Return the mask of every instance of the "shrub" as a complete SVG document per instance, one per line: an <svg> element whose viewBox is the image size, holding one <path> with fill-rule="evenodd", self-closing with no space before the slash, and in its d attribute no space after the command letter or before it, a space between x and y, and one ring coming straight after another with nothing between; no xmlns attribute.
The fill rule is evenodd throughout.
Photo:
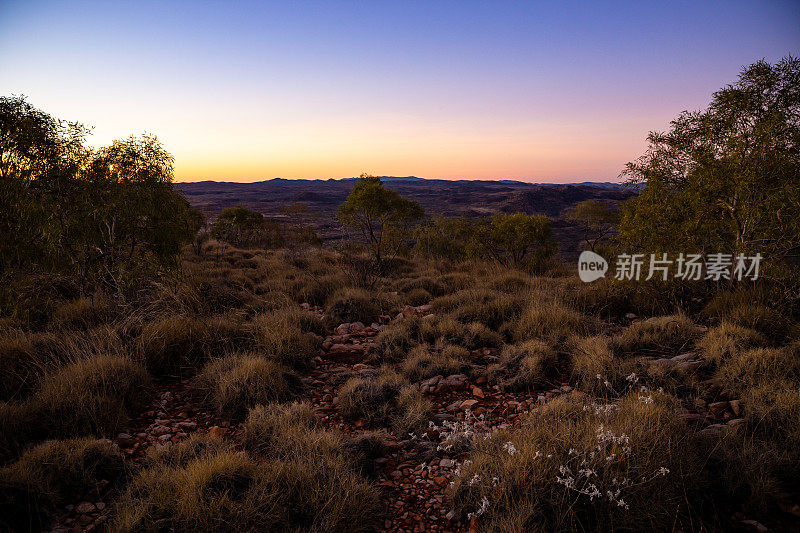
<svg viewBox="0 0 800 533"><path fill-rule="evenodd" d="M665 530L684 522L690 510L686 508L687 494L699 488L701 465L689 431L674 412L675 401L667 395L649 393L645 401L637 393L624 397L617 406L592 404L584 395L573 393L553 400L530 415L518 430L496 432L488 438L476 438L470 463L462 464L451 491L455 508L481 516L481 525L490 531L556 531L630 529Z"/></svg>
<svg viewBox="0 0 800 533"><path fill-rule="evenodd" d="M345 417L351 419L362 419L369 424L393 426L396 431L403 434L411 430L424 428L430 406L415 387L407 386L401 376L392 370L382 369L380 373L376 376L350 378L340 389L337 396L339 412Z"/></svg>
<svg viewBox="0 0 800 533"><path fill-rule="evenodd" d="M678 354L693 344L703 331L684 315L671 315L669 316L655 317L639 322L635 322L626 328L618 335L612 338L612 346L615 352L625 356L638 355L673 356Z"/></svg>
<svg viewBox="0 0 800 533"><path fill-rule="evenodd" d="M419 345L411 351L401 365L401 372L408 380L417 381L440 375L445 376L463 372L469 368L471 363L468 350L460 346L448 345L438 351L432 351L429 345Z"/></svg>
<svg viewBox="0 0 800 533"><path fill-rule="evenodd" d="M165 530L181 532L218 530L241 531L372 531L380 515L379 498L375 489L335 456L320 456L315 464L300 460L279 460L259 461L245 453L235 451L220 443L206 437L192 439L157 456L134 478L119 502L113 528L116 532Z"/></svg>
<svg viewBox="0 0 800 533"><path fill-rule="evenodd" d="M432 300L432 296L429 292L424 289L420 288L415 288L405 294L405 299L409 305L415 306L422 305L426 304Z"/></svg>
<svg viewBox="0 0 800 533"><path fill-rule="evenodd" d="M783 380L800 381L800 358L796 352L788 347L782 348L756 348L740 352L732 356L718 369L717 374L723 388L730 393L737 395L745 394L750 388Z"/></svg>
<svg viewBox="0 0 800 533"><path fill-rule="evenodd" d="M592 336L594 337L570 339L572 358L572 381L576 387L585 392L599 396L617 395L627 389L628 383L626 378L638 369L635 360L615 357L610 346L610 338L603 336Z"/></svg>
<svg viewBox="0 0 800 533"><path fill-rule="evenodd" d="M289 369L276 362L257 355L240 354L242 355L231 355L209 362L192 382L193 389L204 397L207 402L220 414L236 420L243 418L251 407L273 401L284 401L292 397L300 387L300 381Z"/></svg>
<svg viewBox="0 0 800 533"><path fill-rule="evenodd" d="M342 323L361 322L367 324L378 321L380 315L387 314L397 308L395 299L385 295L356 288L346 288L338 291L329 298L326 304L326 314L328 321L331 325L337 325Z"/></svg>
<svg viewBox="0 0 800 533"><path fill-rule="evenodd" d="M445 317L440 320L427 323L429 329L423 332L429 342L438 342L446 344L458 345L468 349L489 348L499 347L502 342L501 336L480 323L474 322L464 324L450 317Z"/></svg>
<svg viewBox="0 0 800 533"><path fill-rule="evenodd" d="M264 351L265 355L284 365L297 369L309 368L312 359L316 356L321 345L321 340L316 334L303 332L298 325L303 324L310 327L316 327L313 318L305 316L301 319L293 313L274 312L255 317L252 322L252 334L255 339L256 347Z"/></svg>
<svg viewBox="0 0 800 533"><path fill-rule="evenodd" d="M513 345L506 345L501 352L500 363L507 371L507 378L500 382L501 388L511 391L532 391L536 388L548 385L558 376L560 369L560 359L557 353L544 342L537 340L532 340Z"/></svg>
<svg viewBox="0 0 800 533"><path fill-rule="evenodd" d="M192 317L176 315L146 323L143 327L137 341L137 350L149 370L154 373L159 373L173 371L183 366L191 366L202 362L206 358L205 345L208 340L208 328L202 320Z"/></svg>
<svg viewBox="0 0 800 533"><path fill-rule="evenodd" d="M771 300L770 296L762 291L751 291L721 292L711 299L702 312L703 316L714 318L747 328L756 330L770 338L778 340L784 340L790 332L791 326L791 321L783 316L777 311L767 306L766 302Z"/></svg>
<svg viewBox="0 0 800 533"><path fill-rule="evenodd" d="M743 350L768 344L766 338L756 331L724 321L718 326L710 328L696 343L696 347L705 359L719 365L724 361Z"/></svg>
<svg viewBox="0 0 800 533"><path fill-rule="evenodd" d="M460 322L478 322L490 328L496 329L502 324L518 316L521 309L521 300L511 295L485 289L466 289L434 300L433 307L434 312L449 313Z"/></svg>
<svg viewBox="0 0 800 533"><path fill-rule="evenodd" d="M380 447L380 443L372 442L377 438L370 438L367 434L364 439L346 440L343 434L333 431L325 431L309 403L293 403L287 404L269 404L256 407L250 411L245 424L243 442L245 449L256 456L267 459L290 460L300 460L314 463L321 457L346 463L356 471L367 471L373 467L367 460L374 459L375 447Z"/></svg>
<svg viewBox="0 0 800 533"><path fill-rule="evenodd" d="M51 324L59 328L68 329L87 329L110 319L113 311L111 303L103 294L96 294L92 298L82 297L62 305L55 309L51 318Z"/></svg>
<svg viewBox="0 0 800 533"><path fill-rule="evenodd" d="M401 361L412 347L423 340L423 330L430 332L435 326L432 318L424 319L417 316L412 316L392 321L387 327L376 336L375 342L369 349L368 354L371 360L383 363L388 363Z"/></svg>
<svg viewBox="0 0 800 533"><path fill-rule="evenodd" d="M40 422L49 435L66 436L86 434L109 435L123 426L137 410L149 399L150 377L142 365L124 357L116 356L98 356L67 365L53 374L43 377L39 390L29 400Z"/></svg>
<svg viewBox="0 0 800 533"><path fill-rule="evenodd" d="M57 507L65 503L69 503L97 486L103 480L112 481L123 473L124 465L120 452L110 441L84 438L62 441L49 441L27 451L16 461L0 470L0 528L9 531L21 531L40 530L50 525Z"/></svg>
<svg viewBox="0 0 800 533"><path fill-rule="evenodd" d="M512 337L516 342L534 339L541 339L554 344L559 344L574 334L588 334L594 327L592 321L580 313L557 302L553 301L536 300L531 302L518 319L508 325Z"/></svg>

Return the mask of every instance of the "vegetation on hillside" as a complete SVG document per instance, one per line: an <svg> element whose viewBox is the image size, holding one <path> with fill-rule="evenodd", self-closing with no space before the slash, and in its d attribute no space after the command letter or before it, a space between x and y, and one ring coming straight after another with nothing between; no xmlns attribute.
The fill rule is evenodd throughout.
<svg viewBox="0 0 800 533"><path fill-rule="evenodd" d="M601 205L577 205L572 216L585 222L587 246L598 250L620 245L638 251L719 251L765 255L765 275L756 282L579 280L572 268L556 260L547 217L517 213L474 219L424 218L421 208L371 176L361 176L340 211L340 221L360 232L360 242L332 250L271 227L262 215L237 206L221 213L205 239L196 239L203 218L171 189L171 158L154 138L128 139L99 150L88 149L81 125L60 122L16 97L0 99L0 266L3 283L0 330L0 530L42 530L58 524L99 527L98 514L113 531L373 531L411 514L442 529L491 531L726 530L748 526L795 527L800 496L800 310L797 305L798 111L799 61L789 57L777 65L757 64L745 69L739 82L717 93L709 110L679 116L668 134L651 134L652 147L628 171L645 185L642 195L624 206L616 240L616 215Z"/></svg>

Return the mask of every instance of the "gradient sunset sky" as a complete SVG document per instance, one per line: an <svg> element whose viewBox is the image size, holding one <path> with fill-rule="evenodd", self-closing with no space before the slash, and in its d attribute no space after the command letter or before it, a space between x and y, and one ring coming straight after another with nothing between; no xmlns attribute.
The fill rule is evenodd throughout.
<svg viewBox="0 0 800 533"><path fill-rule="evenodd" d="M786 54L800 54L800 1L697 2L383 2L168 2L49 2L0 0L0 95L25 94L31 103L58 117L82 122L95 128L89 142L98 146L131 134L155 133L174 156L177 181L349 177L360 173L454 179L515 179L540 182L615 181L624 163L643 153L647 131L664 129L679 111L705 107L713 91L735 80L742 66L764 58L774 63Z"/></svg>

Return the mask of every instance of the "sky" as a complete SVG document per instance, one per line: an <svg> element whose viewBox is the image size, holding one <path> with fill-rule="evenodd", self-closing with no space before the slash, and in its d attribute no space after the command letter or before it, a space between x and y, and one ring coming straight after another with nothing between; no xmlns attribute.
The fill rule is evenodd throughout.
<svg viewBox="0 0 800 533"><path fill-rule="evenodd" d="M0 95L24 94L32 104L56 116L94 126L89 142L99 147L116 138L155 133L175 158L175 181L256 181L274 178L340 178L362 174L454 179L512 179L541 182L617 181L625 163L644 153L648 131L666 129L678 112L706 107L714 91L735 80L742 67L761 59L775 62L787 54L800 55L800 1L626 2L376 1L195 2L163 1L116 2L0 0Z"/></svg>

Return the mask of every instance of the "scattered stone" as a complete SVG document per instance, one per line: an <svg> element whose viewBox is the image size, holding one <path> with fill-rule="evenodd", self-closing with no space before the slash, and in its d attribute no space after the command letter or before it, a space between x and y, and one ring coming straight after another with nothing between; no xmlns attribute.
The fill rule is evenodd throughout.
<svg viewBox="0 0 800 533"><path fill-rule="evenodd" d="M136 442L136 438L127 433L122 433L118 434L115 440L118 446L123 447L128 447L133 446Z"/></svg>
<svg viewBox="0 0 800 533"><path fill-rule="evenodd" d="M440 380L438 384L437 392L448 392L461 389L465 386L468 380L467 376L462 374L454 374Z"/></svg>
<svg viewBox="0 0 800 533"><path fill-rule="evenodd" d="M464 410L469 410L473 408L477 403L478 405L478 401L473 399L467 399L460 403L459 408L459 409Z"/></svg>
<svg viewBox="0 0 800 533"><path fill-rule="evenodd" d="M85 501L78 503L75 507L75 512L78 514L88 514L93 512L96 510L96 506L90 502Z"/></svg>
<svg viewBox="0 0 800 533"><path fill-rule="evenodd" d="M227 432L227 430L218 426L212 426L209 430L208 435L214 438L223 438Z"/></svg>
<svg viewBox="0 0 800 533"><path fill-rule="evenodd" d="M709 436L714 437L723 435L727 431L728 427L726 424L712 424L707 427L701 430L696 433L700 436Z"/></svg>
<svg viewBox="0 0 800 533"><path fill-rule="evenodd" d="M760 533L765 533L770 530L763 524L755 520L747 519L749 520L742 520L741 523L745 526L746 530L755 532Z"/></svg>

